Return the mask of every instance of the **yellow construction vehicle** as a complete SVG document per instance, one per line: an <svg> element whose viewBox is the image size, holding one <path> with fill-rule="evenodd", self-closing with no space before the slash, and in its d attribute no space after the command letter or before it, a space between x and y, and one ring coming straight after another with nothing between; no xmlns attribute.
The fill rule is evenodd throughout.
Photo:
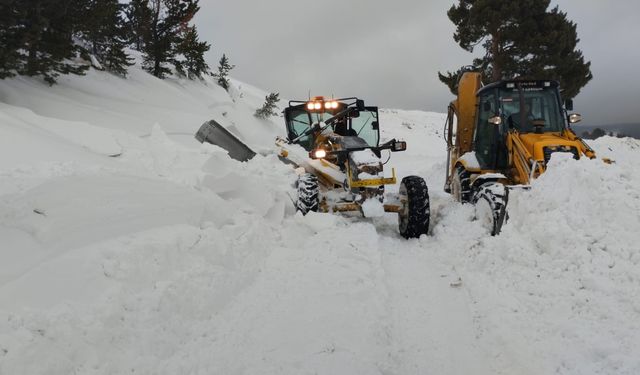
<svg viewBox="0 0 640 375"><path fill-rule="evenodd" d="M304 214L310 211L331 212L358 212L366 217L380 216L386 212L398 213L399 233L406 238L415 238L427 233L429 224L429 198L427 186L423 178L416 176L408 176L402 179L398 194L385 193L385 185L396 184L395 168L390 175L384 173L384 166L388 160L386 153L406 150L406 142L393 139L380 145L378 107L365 106L364 101L357 98L329 99L322 97L315 97L307 101L290 101L284 113L288 138L276 138L280 159L297 167L298 172L296 208Z"/></svg>
<svg viewBox="0 0 640 375"><path fill-rule="evenodd" d="M476 216L486 224L492 235L498 234L505 220L509 189L515 187L528 187L531 181L544 173L552 153L559 152L571 153L575 159L582 157L595 158L595 152L571 130L571 125L581 120L581 115L567 113L574 109L571 101L562 102L558 82L550 80L505 80L482 86L480 72L466 71L461 76L458 83L458 96L449 106L445 130L448 152L445 188L457 201L476 204Z"/></svg>

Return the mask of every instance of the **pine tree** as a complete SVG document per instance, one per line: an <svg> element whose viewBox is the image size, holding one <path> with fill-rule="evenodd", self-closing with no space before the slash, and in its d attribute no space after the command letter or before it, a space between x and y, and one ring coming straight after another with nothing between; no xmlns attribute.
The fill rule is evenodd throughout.
<svg viewBox="0 0 640 375"><path fill-rule="evenodd" d="M149 4L149 0L131 0L125 9L126 23L128 31L129 41L138 52L143 50L144 43L149 37L152 14Z"/></svg>
<svg viewBox="0 0 640 375"><path fill-rule="evenodd" d="M275 112L276 107L276 103L280 102L279 93L271 93L265 97L265 103L261 108L257 109L254 115L259 118L266 119L271 116L277 115L277 112Z"/></svg>
<svg viewBox="0 0 640 375"><path fill-rule="evenodd" d="M602 137L606 135L606 131L601 128L596 128L592 131L591 135L592 139L596 139Z"/></svg>
<svg viewBox="0 0 640 375"><path fill-rule="evenodd" d="M188 23L199 9L198 0L151 0L151 21L149 25L149 31L146 36L143 49L144 55L144 68L158 78L162 78L171 73L170 66L176 64L177 46L180 41L180 33L186 29Z"/></svg>
<svg viewBox="0 0 640 375"><path fill-rule="evenodd" d="M183 56L183 59L177 59L175 65L178 73L188 77L190 79L200 78L204 75L210 74L210 69L204 58L204 54L210 49L210 45L206 42L200 42L195 25L187 28L177 49L177 52Z"/></svg>
<svg viewBox="0 0 640 375"><path fill-rule="evenodd" d="M99 62L102 68L117 74L126 76L128 66L133 65L132 59L128 56L124 50L127 44L128 33L123 16L124 5L120 4L118 0L88 0L87 16L83 20L83 28L82 37L88 44L89 51Z"/></svg>
<svg viewBox="0 0 640 375"><path fill-rule="evenodd" d="M229 72L236 66L229 64L229 61L225 54L224 54L219 62L218 73L214 74L217 79L218 84L226 90L228 91L230 84L228 77Z"/></svg>
<svg viewBox="0 0 640 375"><path fill-rule="evenodd" d="M576 24L566 18L566 13L559 11L558 7L548 10L550 0L459 0L458 5L453 5L446 14L456 26L454 40L464 49L472 53L479 44L485 51L485 56L473 60L473 65L482 72L485 81L490 82L502 79L519 77L529 79L554 79L560 81L564 98L573 98L593 78L590 69L590 62L585 62L582 52L575 48L578 42ZM448 86L455 95L459 71L455 72L438 73L440 80Z"/></svg>
<svg viewBox="0 0 640 375"><path fill-rule="evenodd" d="M2 31L3 47L9 50L8 56L2 58L3 62L9 69L20 75L41 76L52 85L60 74L75 74L82 75L90 67L83 59L79 59L79 55L84 55L82 47L75 42L74 38L81 15L81 10L85 8L87 0L68 0L62 7L58 2L43 0L33 0L23 1L12 0L3 3L3 22L7 22L5 16L11 19L8 23L10 27ZM4 45L4 39L8 44Z"/></svg>
<svg viewBox="0 0 640 375"><path fill-rule="evenodd" d="M22 65L22 57L19 51L21 44L18 37L20 26L17 15L18 13L14 5L9 2L2 2L0 5L0 79L13 77Z"/></svg>

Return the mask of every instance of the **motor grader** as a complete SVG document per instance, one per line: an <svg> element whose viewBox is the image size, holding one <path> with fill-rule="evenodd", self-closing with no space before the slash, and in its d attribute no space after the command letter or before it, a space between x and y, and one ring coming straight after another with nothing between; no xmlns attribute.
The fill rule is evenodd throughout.
<svg viewBox="0 0 640 375"><path fill-rule="evenodd" d="M558 82L549 80L504 80L482 86L480 73L469 71L462 73L458 83L458 97L449 104L445 129L448 151L445 188L458 202L476 204L476 216L495 235L499 233L505 220L509 188L527 188L532 180L544 173L552 154L558 152L571 153L576 160L582 157L595 158L595 152L571 130L571 125L581 120L580 114L568 114L574 108L571 101L562 102Z"/></svg>
<svg viewBox="0 0 640 375"><path fill-rule="evenodd" d="M311 211L328 212L355 212L365 217L381 216L386 212L397 213L400 234L406 238L416 238L428 231L430 213L428 189L423 177L407 176L402 179L398 194L390 194L385 191L385 186L397 183L395 169L391 169L391 175L385 174L384 167L393 152L406 151L406 142L393 139L380 145L378 107L366 106L363 100L356 98L329 99L322 97L315 97L306 101L290 101L284 112L287 134L286 138L277 137L276 142L281 160L296 167L298 172L296 208L304 214Z"/></svg>

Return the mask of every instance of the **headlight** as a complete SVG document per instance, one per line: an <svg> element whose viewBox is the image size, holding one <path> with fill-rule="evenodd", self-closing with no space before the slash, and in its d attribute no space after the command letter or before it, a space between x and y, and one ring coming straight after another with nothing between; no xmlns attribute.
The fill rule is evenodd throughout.
<svg viewBox="0 0 640 375"><path fill-rule="evenodd" d="M314 151L314 158L316 159L320 159L325 158L327 154L325 150L321 149L319 149Z"/></svg>

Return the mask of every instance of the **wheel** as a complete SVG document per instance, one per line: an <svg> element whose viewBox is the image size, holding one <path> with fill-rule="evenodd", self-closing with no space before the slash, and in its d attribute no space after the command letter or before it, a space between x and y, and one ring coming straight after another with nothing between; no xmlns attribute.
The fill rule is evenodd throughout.
<svg viewBox="0 0 640 375"><path fill-rule="evenodd" d="M451 191L454 198L457 202L467 203L471 201L472 193L470 183L470 174L463 166L458 166L452 178L451 185Z"/></svg>
<svg viewBox="0 0 640 375"><path fill-rule="evenodd" d="M401 206L398 213L399 231L402 236L406 238L417 238L428 232L430 216L430 209L428 188L423 178L416 176L408 176L402 179L399 190L399 195Z"/></svg>
<svg viewBox="0 0 640 375"><path fill-rule="evenodd" d="M495 182L488 182L481 185L474 195L473 202L475 206L476 217L487 230L494 236L499 234L507 216L506 208L508 200L508 190L503 184Z"/></svg>
<svg viewBox="0 0 640 375"><path fill-rule="evenodd" d="M304 215L311 211L317 212L319 205L319 188L317 176L309 173L305 173L298 178L297 187L298 197L296 203L296 208Z"/></svg>

